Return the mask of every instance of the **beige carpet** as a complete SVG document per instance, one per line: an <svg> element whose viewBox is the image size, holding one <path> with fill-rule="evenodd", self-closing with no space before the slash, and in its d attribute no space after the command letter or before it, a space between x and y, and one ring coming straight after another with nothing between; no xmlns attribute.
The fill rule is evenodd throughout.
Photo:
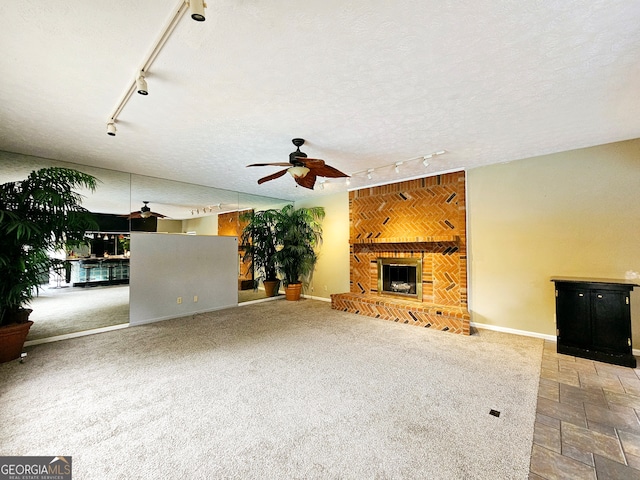
<svg viewBox="0 0 640 480"><path fill-rule="evenodd" d="M123 324L129 323L129 285L119 286L75 287L59 288L42 288L29 306L33 311L30 316L34 323L29 332L28 341Z"/></svg>
<svg viewBox="0 0 640 480"><path fill-rule="evenodd" d="M331 310L328 303L310 300L291 302L279 300L31 347L27 362L0 365L0 455L72 455L75 479L255 478L444 479L527 479L543 341L485 331L469 338ZM492 408L501 412L499 418L488 414Z"/></svg>

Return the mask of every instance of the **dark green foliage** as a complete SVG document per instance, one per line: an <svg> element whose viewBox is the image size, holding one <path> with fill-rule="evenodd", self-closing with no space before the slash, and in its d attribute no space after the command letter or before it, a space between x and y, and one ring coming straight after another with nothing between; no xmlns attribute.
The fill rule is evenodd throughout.
<svg viewBox="0 0 640 480"><path fill-rule="evenodd" d="M246 248L245 258L252 260L254 267L263 271L265 280L273 280L277 279L276 272L280 272L286 286L290 283L299 283L303 277L308 275L313 271L317 258L314 248L319 245L322 239L322 233L321 222L325 214L323 207L300 208L296 209L291 205L287 205L280 210L272 209L242 214L241 219L249 222L242 232L241 242Z"/></svg>
<svg viewBox="0 0 640 480"><path fill-rule="evenodd" d="M276 225L276 234L277 244L282 247L276 252L276 261L279 271L284 277L284 284L300 283L302 279L312 273L317 259L317 255L314 249L322 242L322 233L321 222L325 215L324 207L315 207L295 209L292 205L287 205L279 213L278 221Z"/></svg>
<svg viewBox="0 0 640 480"><path fill-rule="evenodd" d="M93 191L96 187L97 181L95 177L72 169L53 167L33 171L25 180L0 184L0 324L6 322L7 312L15 312L29 303L37 291L43 274L49 273L49 269L60 265L61 261L50 257L50 253L67 246L76 246L84 242L84 232L90 230L95 230L97 226L90 213L81 204L83 196L74 190L83 187Z"/></svg>
<svg viewBox="0 0 640 480"><path fill-rule="evenodd" d="M264 275L263 280L271 281L277 279L275 258L276 248L275 228L280 211L273 209L256 212L252 211L241 214L240 219L249 223L244 227L241 238L241 244L245 249L244 260L250 260L259 278L261 277L260 272Z"/></svg>

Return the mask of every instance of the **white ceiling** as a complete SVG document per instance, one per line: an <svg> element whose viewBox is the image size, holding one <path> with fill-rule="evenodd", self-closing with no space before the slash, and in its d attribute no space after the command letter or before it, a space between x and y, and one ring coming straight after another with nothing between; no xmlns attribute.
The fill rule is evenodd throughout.
<svg viewBox="0 0 640 480"><path fill-rule="evenodd" d="M181 3L177 0L113 0L108 2L20 0L0 2L0 150L20 153L291 200L415 176L506 161L640 137L640 2L632 0L555 0L522 2L491 0L444 2L440 0L313 0L305 1L209 0L205 22L195 22L186 13L148 71L149 96L134 93L117 120L117 137L106 136L106 122L138 72L161 32ZM303 151L355 176L349 188L343 180L329 180L324 190L311 191L297 187L289 175L259 186L256 179L277 171L278 167L245 168L248 163L288 161L293 136L307 139ZM438 150L447 150L426 168L417 158ZM370 181L359 172L378 167ZM404 160L398 175L391 165Z"/></svg>

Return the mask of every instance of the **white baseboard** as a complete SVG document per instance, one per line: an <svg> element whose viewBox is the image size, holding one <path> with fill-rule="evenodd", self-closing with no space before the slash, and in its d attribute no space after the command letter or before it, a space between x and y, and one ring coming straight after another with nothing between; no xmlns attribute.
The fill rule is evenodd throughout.
<svg viewBox="0 0 640 480"><path fill-rule="evenodd" d="M557 338L556 336L527 331L514 329L510 328L491 325L470 322L470 326L478 328L497 331L507 333L531 337L540 338L554 342L556 342ZM640 356L640 349L636 349L632 349L632 354L635 356Z"/></svg>
<svg viewBox="0 0 640 480"><path fill-rule="evenodd" d="M129 327L128 323L123 324L99 328L96 329L66 334L50 337L45 338L26 341L24 344L25 347L33 346L41 344L48 343L95 334L100 333L121 329Z"/></svg>
<svg viewBox="0 0 640 480"><path fill-rule="evenodd" d="M331 302L331 298L321 297L317 297L317 296L302 294L304 295L300 295L304 298L322 301L329 302L329 303Z"/></svg>
<svg viewBox="0 0 640 480"><path fill-rule="evenodd" d="M238 306L245 306L254 304L267 302L271 301L280 300L284 299L286 297L283 295L276 295L278 296L269 297L238 303Z"/></svg>
<svg viewBox="0 0 640 480"><path fill-rule="evenodd" d="M470 322L470 326L478 328L496 331L512 334L531 337L539 338L555 342L557 340L556 336L527 331L515 329L511 328L473 322Z"/></svg>

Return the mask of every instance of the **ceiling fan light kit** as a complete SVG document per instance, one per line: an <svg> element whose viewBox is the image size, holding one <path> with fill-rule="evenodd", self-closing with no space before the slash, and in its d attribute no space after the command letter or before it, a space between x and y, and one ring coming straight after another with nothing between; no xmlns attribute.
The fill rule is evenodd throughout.
<svg viewBox="0 0 640 480"><path fill-rule="evenodd" d="M287 173L291 175L299 186L313 190L317 177L326 177L331 178L348 177L348 175L325 163L325 161L320 159L308 158L306 153L300 151L300 147L304 144L305 140L300 138L295 138L291 141L296 147L296 151L289 154L289 163L275 163L253 164L247 165L247 167L262 166L283 166L288 168L259 179L257 184L276 179Z"/></svg>
<svg viewBox="0 0 640 480"><path fill-rule="evenodd" d="M302 166L293 166L295 167L290 167L287 171L292 177L296 178L300 178L306 176L310 169L306 167Z"/></svg>
<svg viewBox="0 0 640 480"><path fill-rule="evenodd" d="M149 218L151 215L151 210L149 206L148 205L149 202L147 201L143 201L143 207L141 207L140 212L140 217L143 218Z"/></svg>

